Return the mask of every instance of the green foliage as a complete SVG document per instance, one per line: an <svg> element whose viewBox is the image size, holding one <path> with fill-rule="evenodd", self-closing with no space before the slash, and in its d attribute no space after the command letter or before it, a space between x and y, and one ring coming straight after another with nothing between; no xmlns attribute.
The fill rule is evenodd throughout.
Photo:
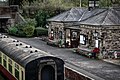
<svg viewBox="0 0 120 80"><path fill-rule="evenodd" d="M16 35L18 31L19 30L15 27L17 26L11 26L13 27L9 27L8 32L9 34Z"/></svg>
<svg viewBox="0 0 120 80"><path fill-rule="evenodd" d="M35 28L34 26L30 25L26 25L25 29L24 27L23 30L24 34L25 33L27 37L29 37L33 36Z"/></svg>
<svg viewBox="0 0 120 80"><path fill-rule="evenodd" d="M37 36L47 36L48 34L48 29L42 28L43 27L38 27L35 29L36 35Z"/></svg>
<svg viewBox="0 0 120 80"><path fill-rule="evenodd" d="M36 27L37 26L44 27L45 29L45 25L47 24L46 18L47 19L61 13L62 12L66 10L58 8L54 8L50 9L52 8L46 6L46 7L40 10L39 11L36 16L35 19L37 23Z"/></svg>
<svg viewBox="0 0 120 80"><path fill-rule="evenodd" d="M37 25L35 26L45 27L45 26L47 22L46 21L48 14L47 15L46 11L42 10L40 10L36 16L35 18L37 22Z"/></svg>
<svg viewBox="0 0 120 80"><path fill-rule="evenodd" d="M100 7L110 7L111 5L111 0L100 0L100 4L99 2Z"/></svg>
<svg viewBox="0 0 120 80"><path fill-rule="evenodd" d="M16 36L23 37L30 37L34 35L35 26L35 22L34 24L35 20L27 20L27 22L26 23L18 24L14 25L16 26L11 27L8 29L8 33Z"/></svg>

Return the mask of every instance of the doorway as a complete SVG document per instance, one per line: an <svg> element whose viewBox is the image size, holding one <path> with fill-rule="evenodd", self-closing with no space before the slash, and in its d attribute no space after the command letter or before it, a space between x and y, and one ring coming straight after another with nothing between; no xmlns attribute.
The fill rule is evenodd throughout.
<svg viewBox="0 0 120 80"><path fill-rule="evenodd" d="M0 32L4 33L4 31L5 33L7 28L6 25L6 20L0 20Z"/></svg>
<svg viewBox="0 0 120 80"><path fill-rule="evenodd" d="M41 71L41 80L55 80L55 70L52 66L48 65L47 65L43 67Z"/></svg>
<svg viewBox="0 0 120 80"><path fill-rule="evenodd" d="M79 44L79 35L78 37L79 33L79 32L75 30L71 30L71 47L73 48L77 48Z"/></svg>

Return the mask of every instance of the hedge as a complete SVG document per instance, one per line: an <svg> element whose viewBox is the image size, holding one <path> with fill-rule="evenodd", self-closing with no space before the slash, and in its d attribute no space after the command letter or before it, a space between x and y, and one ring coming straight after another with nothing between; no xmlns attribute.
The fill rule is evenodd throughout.
<svg viewBox="0 0 120 80"><path fill-rule="evenodd" d="M42 28L43 27L38 27L35 29L36 35L37 36L47 36L48 34L48 29Z"/></svg>

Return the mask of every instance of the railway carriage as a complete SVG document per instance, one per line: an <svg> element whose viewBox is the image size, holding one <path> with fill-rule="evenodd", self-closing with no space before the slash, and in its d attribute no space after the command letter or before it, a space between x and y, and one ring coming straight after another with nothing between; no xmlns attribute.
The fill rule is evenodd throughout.
<svg viewBox="0 0 120 80"><path fill-rule="evenodd" d="M53 56L45 52L31 46L19 41L14 39L1 34L0 35L0 72L1 72L6 76L8 80L64 80L64 61L61 59Z"/></svg>

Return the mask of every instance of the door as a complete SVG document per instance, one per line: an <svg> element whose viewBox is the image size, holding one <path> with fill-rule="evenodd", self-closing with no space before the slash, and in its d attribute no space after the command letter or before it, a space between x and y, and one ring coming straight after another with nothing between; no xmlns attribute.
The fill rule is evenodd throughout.
<svg viewBox="0 0 120 80"><path fill-rule="evenodd" d="M55 70L52 66L48 65L47 65L43 67L41 71L41 80L55 80Z"/></svg>
<svg viewBox="0 0 120 80"><path fill-rule="evenodd" d="M0 32L7 32L5 31L6 27L6 21L2 20L4 21L0 21Z"/></svg>
<svg viewBox="0 0 120 80"><path fill-rule="evenodd" d="M78 31L71 31L71 47L73 48L77 48L79 44L79 42Z"/></svg>

